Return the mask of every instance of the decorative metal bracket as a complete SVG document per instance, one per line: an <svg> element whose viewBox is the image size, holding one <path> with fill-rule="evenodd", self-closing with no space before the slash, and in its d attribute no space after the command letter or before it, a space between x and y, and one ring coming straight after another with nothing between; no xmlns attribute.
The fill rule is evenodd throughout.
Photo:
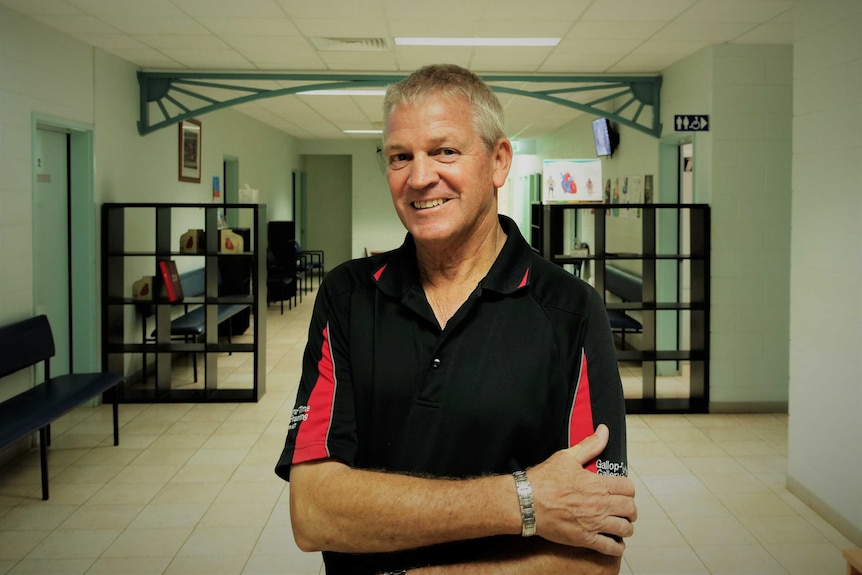
<svg viewBox="0 0 862 575"><path fill-rule="evenodd" d="M138 122L139 134L144 135L187 119L246 102L314 90L373 88L383 87L403 79L406 75L362 75L340 74L264 73L151 72L138 72L140 92L140 118ZM661 136L660 107L660 92L662 80L661 76L541 76L519 75L482 75L483 79L497 92L535 98L598 116L603 116L657 138ZM530 90L510 87L514 83L553 84L555 88ZM248 84L256 81L297 83L288 87L261 87ZM598 105L613 100L623 101L611 112L601 109ZM576 95L582 95L595 92L595 98L580 103L572 98ZM642 113L647 107L651 113L644 118ZM158 112L160 119L150 120Z"/></svg>

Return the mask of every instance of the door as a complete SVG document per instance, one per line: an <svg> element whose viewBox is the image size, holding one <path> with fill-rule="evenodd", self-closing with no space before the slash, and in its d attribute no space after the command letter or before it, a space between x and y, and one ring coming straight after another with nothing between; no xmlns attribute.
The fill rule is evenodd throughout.
<svg viewBox="0 0 862 575"><path fill-rule="evenodd" d="M51 363L52 376L71 372L72 352L70 297L70 276L69 209L70 193L69 162L69 133L37 127L34 144L34 162L35 180L33 194L33 260L34 310L36 314L46 314L50 322L55 344L56 354Z"/></svg>

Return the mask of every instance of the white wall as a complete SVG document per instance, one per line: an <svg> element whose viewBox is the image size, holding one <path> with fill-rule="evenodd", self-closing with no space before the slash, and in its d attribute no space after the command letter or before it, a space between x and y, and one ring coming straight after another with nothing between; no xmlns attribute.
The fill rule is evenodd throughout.
<svg viewBox="0 0 862 575"><path fill-rule="evenodd" d="M796 41L794 47L794 128L790 326L790 398L788 487L853 539L856 545L862 546L862 382L862 245L862 91L862 47L859 40L862 27L862 3L855 0L801 3L796 10Z"/></svg>

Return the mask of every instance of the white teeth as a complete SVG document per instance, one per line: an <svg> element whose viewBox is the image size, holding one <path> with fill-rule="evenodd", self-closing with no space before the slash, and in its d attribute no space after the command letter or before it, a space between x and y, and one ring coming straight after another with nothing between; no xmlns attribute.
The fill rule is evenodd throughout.
<svg viewBox="0 0 862 575"><path fill-rule="evenodd" d="M434 200L425 201L419 202L413 202L414 208L419 209L425 209L435 207L443 204L447 200L441 199L436 199Z"/></svg>

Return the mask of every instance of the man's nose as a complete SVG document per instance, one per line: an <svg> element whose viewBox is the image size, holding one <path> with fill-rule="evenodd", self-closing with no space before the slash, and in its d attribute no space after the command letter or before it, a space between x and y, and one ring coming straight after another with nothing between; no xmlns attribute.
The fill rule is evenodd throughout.
<svg viewBox="0 0 862 575"><path fill-rule="evenodd" d="M409 166L410 172L408 180L408 185L414 189L423 189L436 182L438 178L435 163L429 156L422 154L417 154Z"/></svg>

